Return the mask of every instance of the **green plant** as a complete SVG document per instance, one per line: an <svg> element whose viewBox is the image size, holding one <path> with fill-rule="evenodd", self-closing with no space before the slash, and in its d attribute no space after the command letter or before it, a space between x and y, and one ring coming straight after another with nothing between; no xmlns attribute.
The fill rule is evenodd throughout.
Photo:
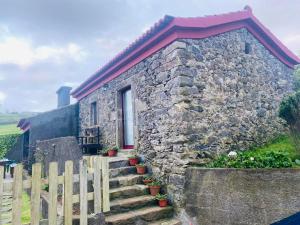
<svg viewBox="0 0 300 225"><path fill-rule="evenodd" d="M121 149L117 146L115 146L110 149L112 150L119 151Z"/></svg>
<svg viewBox="0 0 300 225"><path fill-rule="evenodd" d="M148 186L161 186L161 182L157 181L154 181L150 183L149 182Z"/></svg>
<svg viewBox="0 0 300 225"><path fill-rule="evenodd" d="M142 177L144 178L142 179L147 180L154 180L152 176L150 175L146 175Z"/></svg>
<svg viewBox="0 0 300 225"><path fill-rule="evenodd" d="M14 146L16 142L18 137L19 137L19 134L11 134L9 135L4 135L0 136L0 159L4 157L7 152Z"/></svg>
<svg viewBox="0 0 300 225"><path fill-rule="evenodd" d="M287 97L281 102L279 112L279 116L286 121L289 127L292 136L295 143L295 146L299 152L300 150L300 91L297 92Z"/></svg>
<svg viewBox="0 0 300 225"><path fill-rule="evenodd" d="M134 154L136 155L132 155L127 158L129 159L134 159L138 158L138 155Z"/></svg>
<svg viewBox="0 0 300 225"><path fill-rule="evenodd" d="M235 159L231 159L226 155L222 155L220 156L212 162L208 164L207 163L207 167L214 168L286 168L291 167L293 166L291 158L285 153L277 152L267 152L260 154L255 154L255 152L248 151L246 152L240 152Z"/></svg>
<svg viewBox="0 0 300 225"><path fill-rule="evenodd" d="M45 184L42 186L42 190L45 190L43 191L49 192L49 184Z"/></svg>
<svg viewBox="0 0 300 225"><path fill-rule="evenodd" d="M162 194L158 193L155 197L156 200L163 200L167 199L167 194Z"/></svg>
<svg viewBox="0 0 300 225"><path fill-rule="evenodd" d="M145 164L144 163L140 163L135 165L138 167L145 167Z"/></svg>
<svg viewBox="0 0 300 225"><path fill-rule="evenodd" d="M297 70L296 68L294 75L295 80L295 84L294 87L295 85L295 90L298 91L300 90L300 68L299 66Z"/></svg>

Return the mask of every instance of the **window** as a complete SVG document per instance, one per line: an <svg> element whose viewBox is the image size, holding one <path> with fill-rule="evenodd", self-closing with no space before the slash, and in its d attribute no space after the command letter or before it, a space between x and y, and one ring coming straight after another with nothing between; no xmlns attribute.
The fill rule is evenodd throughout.
<svg viewBox="0 0 300 225"><path fill-rule="evenodd" d="M245 43L245 54L250 54L251 52L251 47L250 43Z"/></svg>
<svg viewBox="0 0 300 225"><path fill-rule="evenodd" d="M91 102L91 118L90 122L91 120L91 125L97 125L97 102L93 102L92 104Z"/></svg>

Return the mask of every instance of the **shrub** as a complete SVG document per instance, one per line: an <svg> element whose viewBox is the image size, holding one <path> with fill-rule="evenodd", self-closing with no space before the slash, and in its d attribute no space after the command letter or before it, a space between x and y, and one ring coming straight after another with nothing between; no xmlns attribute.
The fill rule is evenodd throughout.
<svg viewBox="0 0 300 225"><path fill-rule="evenodd" d="M0 136L0 159L2 159L9 150L13 147L16 142L18 137L19 137L19 134L11 134L9 135L4 135Z"/></svg>
<svg viewBox="0 0 300 225"><path fill-rule="evenodd" d="M288 125L296 147L299 152L300 150L300 91L299 91L294 94L289 96L282 101L280 107L279 112L279 116L286 121Z"/></svg>
<svg viewBox="0 0 300 225"><path fill-rule="evenodd" d="M227 155L222 155L220 156L212 162L207 165L207 167L214 168L285 168L292 167L292 160L286 155L288 154L277 152L266 152L259 155L255 154L255 152L247 151L249 152L242 152L238 153L237 157L234 159L229 158Z"/></svg>
<svg viewBox="0 0 300 225"><path fill-rule="evenodd" d="M295 79L295 89L296 91L300 91L300 67L295 71L294 75Z"/></svg>

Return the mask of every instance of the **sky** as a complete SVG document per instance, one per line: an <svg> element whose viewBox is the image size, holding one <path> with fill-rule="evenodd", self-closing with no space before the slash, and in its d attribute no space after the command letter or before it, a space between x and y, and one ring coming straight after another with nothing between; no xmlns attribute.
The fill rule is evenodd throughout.
<svg viewBox="0 0 300 225"><path fill-rule="evenodd" d="M56 91L60 86L65 85L75 88L90 76L98 69L165 15L192 17L217 14L241 10L247 5L252 7L254 15L267 27L290 49L299 56L300 54L300 0L181 0L48 0L0 0L0 111L19 112L30 111L41 112L56 108Z"/></svg>

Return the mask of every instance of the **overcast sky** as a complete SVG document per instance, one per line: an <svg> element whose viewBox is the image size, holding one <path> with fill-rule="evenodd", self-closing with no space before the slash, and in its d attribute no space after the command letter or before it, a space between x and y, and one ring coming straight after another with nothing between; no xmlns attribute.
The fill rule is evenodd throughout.
<svg viewBox="0 0 300 225"><path fill-rule="evenodd" d="M62 84L76 87L127 45L165 15L188 17L200 16L223 13L240 10L246 5L250 5L256 17L296 54L300 55L300 0L255 0L251 1L241 0L157 0L26 0L0 0L0 111L45 111L56 107L56 91Z"/></svg>

